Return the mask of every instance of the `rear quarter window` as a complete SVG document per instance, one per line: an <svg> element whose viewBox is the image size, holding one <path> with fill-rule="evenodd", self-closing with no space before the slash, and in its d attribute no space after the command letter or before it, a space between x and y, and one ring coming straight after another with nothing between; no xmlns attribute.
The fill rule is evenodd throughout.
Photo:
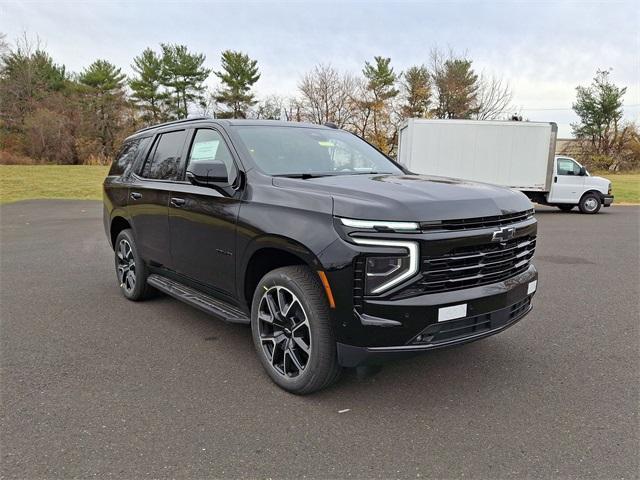
<svg viewBox="0 0 640 480"><path fill-rule="evenodd" d="M124 143L117 156L111 166L109 173L110 176L121 176L130 171L139 153L144 149L150 139L148 138L141 138L130 140Z"/></svg>

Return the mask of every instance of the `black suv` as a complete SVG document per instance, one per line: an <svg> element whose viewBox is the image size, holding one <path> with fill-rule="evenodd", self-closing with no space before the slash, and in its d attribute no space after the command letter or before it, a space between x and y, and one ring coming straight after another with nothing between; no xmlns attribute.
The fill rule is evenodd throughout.
<svg viewBox="0 0 640 480"><path fill-rule="evenodd" d="M459 344L489 336L511 326L529 312L537 284L537 271L530 262L535 249L537 225L530 202L523 194L505 188L451 179L413 175L352 133L328 126L270 121L224 120L197 118L145 128L127 139L104 184L104 225L114 250L117 277L124 296L139 301L155 288L229 322L250 324L257 353L267 373L282 388L300 394L321 389L337 379L342 368L377 363L385 358Z"/></svg>

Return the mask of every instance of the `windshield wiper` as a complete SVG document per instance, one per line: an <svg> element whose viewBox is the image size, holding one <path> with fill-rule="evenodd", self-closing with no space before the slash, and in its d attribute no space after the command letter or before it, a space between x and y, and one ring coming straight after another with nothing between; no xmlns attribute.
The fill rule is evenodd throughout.
<svg viewBox="0 0 640 480"><path fill-rule="evenodd" d="M335 176L335 174L327 173L295 173L293 174L283 174L273 175L276 177L297 178L304 179L317 178L331 176Z"/></svg>

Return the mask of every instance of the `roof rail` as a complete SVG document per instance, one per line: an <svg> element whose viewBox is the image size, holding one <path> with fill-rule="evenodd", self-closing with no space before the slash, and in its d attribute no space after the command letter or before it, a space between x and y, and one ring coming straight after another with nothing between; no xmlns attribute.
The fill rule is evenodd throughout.
<svg viewBox="0 0 640 480"><path fill-rule="evenodd" d="M198 120L204 120L209 119L212 117L202 116L200 117L193 117L171 121L146 127L137 131L136 133L140 133L149 130L181 123Z"/></svg>

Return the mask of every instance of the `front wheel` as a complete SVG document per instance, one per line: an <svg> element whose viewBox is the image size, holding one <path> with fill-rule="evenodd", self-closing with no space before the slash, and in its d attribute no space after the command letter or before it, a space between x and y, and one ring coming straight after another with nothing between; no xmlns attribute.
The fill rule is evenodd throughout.
<svg viewBox="0 0 640 480"><path fill-rule="evenodd" d="M307 394L324 388L338 379L341 370L337 359L336 340L324 291L316 275L306 266L290 266L274 270L265 275L258 284L253 297L251 322L254 344L261 363L272 380L282 388L296 394Z"/></svg>
<svg viewBox="0 0 640 480"><path fill-rule="evenodd" d="M599 212L602 203L600 197L596 194L592 192L587 192L589 193L584 194L580 201L579 206L580 211L585 214L594 214Z"/></svg>

